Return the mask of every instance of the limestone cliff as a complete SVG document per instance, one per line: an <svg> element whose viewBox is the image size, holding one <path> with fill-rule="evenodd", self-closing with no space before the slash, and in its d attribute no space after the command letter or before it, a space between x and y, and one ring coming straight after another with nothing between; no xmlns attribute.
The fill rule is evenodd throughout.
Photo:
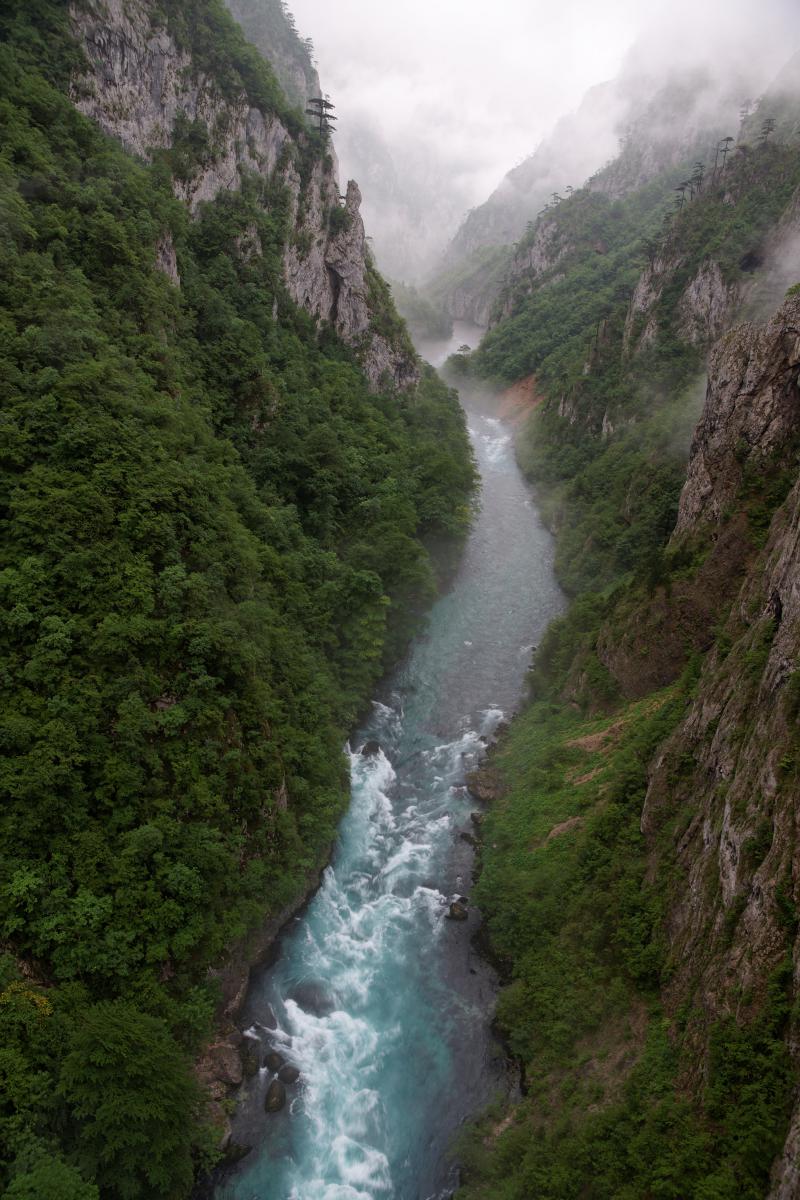
<svg viewBox="0 0 800 1200"><path fill-rule="evenodd" d="M181 156L181 169L174 172L174 191L193 213L221 192L238 189L249 172L258 174L289 198L284 257L285 281L290 297L321 322L328 322L357 355L372 386L409 387L417 382L419 375L415 354L399 322L388 330L369 278L374 274L367 250L357 185L351 183L342 209L333 156L317 153L298 115L286 106L271 106L255 91L226 88L209 67L194 56L186 38L182 38L150 0L99 0L71 5L72 29L86 53L87 71L73 80L72 95L75 105L133 153L148 161L156 152L182 149L188 138L193 152ZM178 276L167 244L158 258L175 282Z"/></svg>
<svg viewBox="0 0 800 1200"><path fill-rule="evenodd" d="M304 110L309 97L322 95L322 88L313 57L311 43L299 36L290 14L278 0L225 0L227 7L247 37L272 66L289 101Z"/></svg>
<svg viewBox="0 0 800 1200"><path fill-rule="evenodd" d="M707 402L694 440L686 483L682 495L675 539L708 539L710 561L726 547L727 570L704 620L712 644L694 698L680 726L656 756L641 823L650 845L652 870L672 879L667 924L670 971L665 1000L671 1013L691 999L693 1016L689 1034L695 1053L687 1084L699 1089L707 1072L708 1032L714 1021L732 1014L745 1024L759 1013L771 974L791 958L795 1003L800 992L800 952L796 916L800 893L797 852L800 790L796 756L800 742L799 668L800 664L800 480L797 473L800 442L800 301L792 298L763 329L745 326L724 337L711 356ZM775 1166L773 1198L787 1200L798 1193L800 1109L795 1114L783 1159ZM670 601L672 617L687 603L680 593ZM789 1047L798 1055L797 1030L792 1028ZM703 624L696 596L695 628ZM732 538L739 552L729 553Z"/></svg>

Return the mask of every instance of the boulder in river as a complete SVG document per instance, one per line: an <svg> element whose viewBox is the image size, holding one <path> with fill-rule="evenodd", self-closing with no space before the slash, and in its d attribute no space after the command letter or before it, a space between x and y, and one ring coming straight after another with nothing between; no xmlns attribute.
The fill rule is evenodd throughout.
<svg viewBox="0 0 800 1200"><path fill-rule="evenodd" d="M300 1071L296 1066L287 1063L282 1067L278 1073L278 1079L283 1083L289 1085L294 1085L300 1080Z"/></svg>
<svg viewBox="0 0 800 1200"><path fill-rule="evenodd" d="M252 1037L246 1036L240 1051L241 1058L244 1075L247 1079L253 1077L258 1071L261 1065L262 1047L258 1039Z"/></svg>
<svg viewBox="0 0 800 1200"><path fill-rule="evenodd" d="M463 922L468 920L468 910L460 900L452 902L446 915L448 920Z"/></svg>
<svg viewBox="0 0 800 1200"><path fill-rule="evenodd" d="M276 1079L271 1082L267 1091L264 1104L266 1113L276 1113L282 1110L286 1103L286 1092L284 1084L280 1080Z"/></svg>
<svg viewBox="0 0 800 1200"><path fill-rule="evenodd" d="M279 1053L273 1049L266 1054L264 1061L264 1065L272 1072L278 1072L283 1065L285 1061L284 1057Z"/></svg>
<svg viewBox="0 0 800 1200"><path fill-rule="evenodd" d="M370 740L365 743L361 751L362 756L367 757L376 757L381 751L381 747L379 742L375 740Z"/></svg>
<svg viewBox="0 0 800 1200"><path fill-rule="evenodd" d="M231 1140L225 1148L222 1161L226 1167L234 1166L240 1162L250 1154L253 1148L252 1146L237 1143Z"/></svg>
<svg viewBox="0 0 800 1200"><path fill-rule="evenodd" d="M467 774L466 783L470 793L482 803L491 804L501 799L504 793L504 786L502 778L498 770L489 766L484 766Z"/></svg>
<svg viewBox="0 0 800 1200"><path fill-rule="evenodd" d="M306 1013L319 1017L329 1016L335 1009L336 1005L326 985L322 982L311 980L307 980L294 987L289 997Z"/></svg>

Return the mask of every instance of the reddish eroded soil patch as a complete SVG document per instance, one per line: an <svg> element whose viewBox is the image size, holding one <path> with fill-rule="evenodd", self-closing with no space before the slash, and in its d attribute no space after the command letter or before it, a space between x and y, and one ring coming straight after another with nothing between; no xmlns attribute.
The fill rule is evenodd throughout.
<svg viewBox="0 0 800 1200"><path fill-rule="evenodd" d="M548 843L554 839L574 829L581 827L584 820L580 817L573 817L553 827L548 834L546 840Z"/></svg>
<svg viewBox="0 0 800 1200"><path fill-rule="evenodd" d="M592 782L602 774L602 768L598 768L578 777L571 781L579 786Z"/></svg>
<svg viewBox="0 0 800 1200"><path fill-rule="evenodd" d="M608 751L617 744L628 723L628 717L618 720L604 730L575 739L566 744L570 747L577 748L589 754Z"/></svg>
<svg viewBox="0 0 800 1200"><path fill-rule="evenodd" d="M544 395L538 392L535 375L531 375L514 384L499 395L500 405L498 415L502 420L514 423L520 423L524 418L544 401Z"/></svg>
<svg viewBox="0 0 800 1200"><path fill-rule="evenodd" d="M494 1125L489 1133L483 1140L485 1146L491 1147L504 1132L511 1127L515 1120L516 1116L516 1111L512 1110L507 1116Z"/></svg>

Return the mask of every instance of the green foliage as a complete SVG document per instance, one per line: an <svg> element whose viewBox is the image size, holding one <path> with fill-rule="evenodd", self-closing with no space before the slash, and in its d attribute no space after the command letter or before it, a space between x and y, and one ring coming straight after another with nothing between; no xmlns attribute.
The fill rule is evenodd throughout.
<svg viewBox="0 0 800 1200"><path fill-rule="evenodd" d="M286 193L255 175L202 209L194 222L172 195L172 177L187 175L213 148L214 130L183 122L174 148L149 167L136 163L76 111L61 90L59 65L44 56L49 80L35 65L42 29L56 28L58 6L38 1L0 16L7 41L0 48L0 517L3 535L0 708L2 816L0 820L0 937L11 954L0 974L0 1185L11 1195L91 1200L183 1197L208 1149L189 1063L210 1030L217 997L205 980L227 947L296 896L329 847L348 789L341 745L377 679L419 626L436 582L428 546L459 539L467 529L475 474L458 398L430 372L410 395L372 395L351 351L291 304L283 287L282 254L288 235ZM274 86L217 2L187 6L165 4L171 27L227 89L267 106ZM176 249L180 288L156 268L157 247L168 240ZM20 964L35 962L47 992L20 976Z"/></svg>
<svg viewBox="0 0 800 1200"><path fill-rule="evenodd" d="M663 178L623 200L614 202L599 193L581 191L544 219L555 226L558 252L553 251L554 266L532 281L523 272L512 285L506 300L512 314L492 328L473 358L476 371L509 383L535 372L540 386L546 391L575 386L582 378L590 341L596 343L599 325L614 312L622 311L641 271L640 246L642 237L658 230L664 209L664 195L669 183ZM516 262L523 262L541 227L537 224L522 240L516 252Z"/></svg>
<svg viewBox="0 0 800 1200"><path fill-rule="evenodd" d="M299 36L290 13L282 0L235 0L229 8L248 38L271 64L287 97L295 107L304 111L307 97L318 84L313 61L311 44ZM298 76L303 80L304 88L298 83Z"/></svg>
<svg viewBox="0 0 800 1200"><path fill-rule="evenodd" d="M368 257L367 268L368 301L374 329L393 347L413 355L414 351L407 329L395 306L390 287L377 270L373 261Z"/></svg>
<svg viewBox="0 0 800 1200"><path fill-rule="evenodd" d="M158 0L170 32L181 48L190 48L194 69L210 77L225 98L235 100L244 93L253 108L278 115L292 134L299 135L305 128L301 114L289 105L271 66L248 40L221 0L208 0L188 6L181 0Z"/></svg>
<svg viewBox="0 0 800 1200"><path fill-rule="evenodd" d="M81 1008L79 1024L73 1028L60 1069L60 1090L77 1125L74 1154L88 1176L96 1180L105 1196L127 1198L151 1197L155 1200L171 1200L186 1195L193 1181L193 1164L185 1132L195 1121L200 1098L198 1087L189 1074L182 1054L165 1022L142 1013L129 1001L119 1000Z"/></svg>
<svg viewBox="0 0 800 1200"><path fill-rule="evenodd" d="M95 1185L87 1182L76 1169L56 1158L49 1157L38 1160L29 1170L14 1177L5 1193L9 1200L99 1200L99 1192Z"/></svg>
<svg viewBox="0 0 800 1200"><path fill-rule="evenodd" d="M508 785L505 797L485 818L481 876L475 894L487 918L495 951L506 961L510 982L501 995L497 1018L508 1044L525 1065L527 1092L509 1128L485 1138L485 1129L472 1130L463 1137L464 1181L458 1200L525 1200L532 1195L561 1200L581 1195L597 1200L638 1200L641 1196L735 1200L740 1194L754 1200L764 1195L772 1162L781 1147L791 1105L791 1062L785 1039L789 1017L790 963L774 974L761 1013L746 1023L729 1018L712 1029L708 1087L695 1101L688 1100L680 1072L691 1071L696 1049L687 1030L661 1018L656 996L667 965L662 946L664 879L649 873L639 823L649 760L684 711L681 691L631 707L609 727L608 719L587 725L554 705L535 704L516 721L496 761ZM586 1074L586 1039L596 1060L602 1059L604 1040L644 1000L651 1014L645 1047L629 1046L627 1075L609 1079L610 1096Z"/></svg>
<svg viewBox="0 0 800 1200"><path fill-rule="evenodd" d="M334 205L330 210L328 220L328 228L331 235L336 235L350 230L352 226L353 220L352 215L346 207L339 205Z"/></svg>
<svg viewBox="0 0 800 1200"><path fill-rule="evenodd" d="M668 898L685 885L669 841L686 831L697 810L690 801L673 812L655 791L664 829L645 846L641 825L650 764L696 691L702 659L692 654L675 690L621 710L612 680L598 659L598 638L635 619L647 596L694 575L709 553L708 537L684 538L669 547L689 439L702 396L692 382L702 366L701 349L686 337L681 297L707 258L716 262L728 282L756 269L766 233L774 227L800 181L796 151L770 144L727 164L724 186L708 186L658 238L654 233L665 180L615 203L596 193L578 193L547 216L554 266L545 276L520 275L505 297L511 315L497 324L464 368L506 382L534 373L546 400L519 440L520 461L538 487L546 519L558 530L556 569L574 601L541 642L531 676L532 706L515 723L496 758L507 792L485 819L480 878L475 893L508 980L498 1005L498 1020L507 1043L524 1065L527 1091L508 1128L483 1126L464 1137L465 1177L459 1200L639 1200L644 1197L756 1200L768 1191L770 1168L784 1141L793 1092L788 1033L791 967L778 971L757 1003L708 1029L708 1015L691 995L671 1022L660 1011L660 992L672 972L664 925ZM751 540L760 545L797 475L795 447L778 463L757 462L745 445L737 509L746 513ZM654 342L637 346L645 324L627 312L631 286L644 266L638 251L643 236L669 265L651 313ZM776 624L763 620L742 657L742 685L755 687L770 651ZM752 872L771 850L774 824L767 812L742 844L742 867ZM793 937L798 917L788 878L776 893L782 926ZM674 757L669 787L688 781L696 762L690 752ZM720 945L731 939L747 902L743 894L729 905ZM647 1011L650 1027L644 1047L619 1030ZM723 621L715 633L719 651L732 651L734 637ZM539 224L516 249L519 264L543 229ZM798 687L789 686L788 716L796 716ZM614 715L587 721L579 712L607 712L616 704ZM709 1063L707 1079L699 1078L697 1059Z"/></svg>
<svg viewBox="0 0 800 1200"><path fill-rule="evenodd" d="M551 235L552 268L543 275L518 274L503 298L511 313L491 330L469 361L470 371L509 383L533 373L548 402L531 419L521 438L520 459L541 493L545 509L559 529L556 571L570 594L603 587L632 571L645 579L651 589L666 580L659 554L673 527L691 432L701 403L700 388L692 383L702 372L702 348L686 337L682 300L686 287L709 259L718 264L727 282L753 271L761 261L763 240L782 214L800 180L800 165L792 148L774 144L728 164L723 185L709 186L661 233L661 222L673 180L667 175L615 202L598 193L580 191L543 219ZM648 315L655 341L630 353L643 331L627 312L631 293L646 263L641 250L643 238L672 264L658 287L661 294ZM786 493L789 474L763 471L760 463L745 495L754 541L763 542L771 515ZM523 239L515 255L519 264L542 231L540 222Z"/></svg>
<svg viewBox="0 0 800 1200"><path fill-rule="evenodd" d="M627 713L625 742L606 760L600 748L587 760L581 741L601 735L608 722L586 726L577 718L540 701L517 720L497 762L510 785L503 804L486 815L481 877L474 894L488 920L496 953L513 964L514 982L501 997L497 1015L514 1052L541 1072L568 1057L574 1043L606 1014L610 994L623 1001L632 983L648 989L659 983L661 902L658 891L645 881L644 842L640 829L641 807L647 784L647 767L654 748L683 711L680 698L668 697L654 709L640 706ZM549 831L569 820L575 828L549 839ZM595 803L601 787L604 803ZM576 787L576 775L587 781Z"/></svg>

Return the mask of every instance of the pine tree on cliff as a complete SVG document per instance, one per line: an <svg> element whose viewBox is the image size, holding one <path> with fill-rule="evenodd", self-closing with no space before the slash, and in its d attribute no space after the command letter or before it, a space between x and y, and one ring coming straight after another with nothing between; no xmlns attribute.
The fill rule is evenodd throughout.
<svg viewBox="0 0 800 1200"><path fill-rule="evenodd" d="M713 178L716 178L718 168L721 160L721 164L720 173L724 172L726 163L727 156L735 140L731 135L721 139L717 146Z"/></svg>
<svg viewBox="0 0 800 1200"><path fill-rule="evenodd" d="M334 105L325 97L309 98L306 113L314 119L319 133L326 138L332 133L337 119L334 114Z"/></svg>

